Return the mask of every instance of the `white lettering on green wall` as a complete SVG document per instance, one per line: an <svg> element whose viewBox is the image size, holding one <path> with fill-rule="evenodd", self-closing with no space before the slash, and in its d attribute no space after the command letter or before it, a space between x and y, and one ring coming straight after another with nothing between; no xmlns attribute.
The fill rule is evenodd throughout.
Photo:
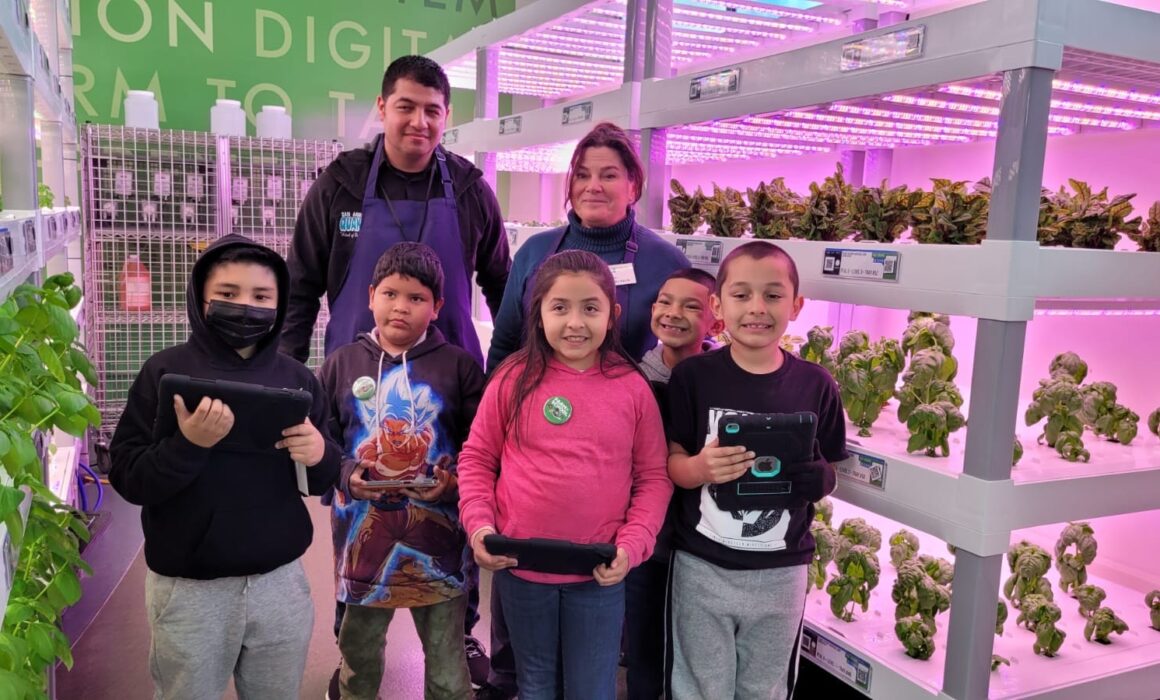
<svg viewBox="0 0 1160 700"><path fill-rule="evenodd" d="M411 45L410 52L412 55L420 53L418 45L419 38L426 39L428 35L427 32L411 30L401 30L402 35L411 39Z"/></svg>
<svg viewBox="0 0 1160 700"><path fill-rule="evenodd" d="M284 56L290 51L292 44L292 31L289 22L280 13L262 9L255 9L256 33L256 58L278 58ZM282 33L282 45L275 49L267 49L266 24L267 20L272 20L280 26Z"/></svg>
<svg viewBox="0 0 1160 700"><path fill-rule="evenodd" d="M356 22L345 20L335 24L329 34L329 47L331 56L335 63L342 67L350 69L360 69L369 61L371 51L369 45L352 43L348 46L359 57L354 60L349 60L339 55L337 45L337 38L339 33L347 29L355 31L362 37L368 36L366 29Z"/></svg>
<svg viewBox="0 0 1160 700"><path fill-rule="evenodd" d="M109 6L113 0L100 0L97 10L98 22L107 35L114 39L123 43L135 43L147 36L152 27L152 12L145 0L119 0L123 2L129 2L135 5L140 9L142 17L140 26L135 32L125 33L113 28L109 20Z"/></svg>
<svg viewBox="0 0 1160 700"><path fill-rule="evenodd" d="M86 113L85 116L92 117L97 117L98 113L94 106L88 98L87 93L95 86L95 77L93 71L85 65L74 63L73 67L74 77L74 96L76 104Z"/></svg>
<svg viewBox="0 0 1160 700"><path fill-rule="evenodd" d="M213 5L209 2L203 2L203 17L201 26L197 25L189 14L174 0L169 0L169 16L168 20L169 34L169 47L178 47L177 34L177 22L179 18L212 54L213 52Z"/></svg>
<svg viewBox="0 0 1160 700"><path fill-rule="evenodd" d="M315 64L315 18L312 16L306 16L306 23L307 40L306 47L306 59L308 64Z"/></svg>
<svg viewBox="0 0 1160 700"><path fill-rule="evenodd" d="M346 132L346 102L355 99L356 95L352 93L331 90L328 95L331 99L335 100L335 104L337 121L337 129L335 133L343 136Z"/></svg>
<svg viewBox="0 0 1160 700"><path fill-rule="evenodd" d="M113 120L119 119L121 115L121 107L127 93L131 89L142 89L138 86L134 88L130 86L120 68L115 73L113 94L110 109L110 115ZM164 124L166 120L165 104L161 88L159 74L155 71L149 81L146 89L153 92L158 104L158 114L159 122Z"/></svg>
<svg viewBox="0 0 1160 700"><path fill-rule="evenodd" d="M212 87L216 87L217 91L215 99L228 99L227 89L237 87L237 82L233 80L214 78L206 78L206 84Z"/></svg>

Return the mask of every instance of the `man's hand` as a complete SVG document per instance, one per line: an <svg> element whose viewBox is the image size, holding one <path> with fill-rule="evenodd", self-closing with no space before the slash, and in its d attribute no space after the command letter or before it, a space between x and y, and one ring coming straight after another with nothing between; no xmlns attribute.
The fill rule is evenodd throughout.
<svg viewBox="0 0 1160 700"><path fill-rule="evenodd" d="M621 582L628 575L630 567L628 555L624 549L618 547L616 557L611 564L602 564L596 567L593 571L593 575L597 583L601 586L611 586Z"/></svg>
<svg viewBox="0 0 1160 700"><path fill-rule="evenodd" d="M288 449L291 459L308 467L315 467L322 459L325 452L325 442L321 434L307 417L302 424L293 426L282 431L283 439L275 444L275 449Z"/></svg>
<svg viewBox="0 0 1160 700"><path fill-rule="evenodd" d="M453 494L457 487L457 478L445 469L437 466L432 470L437 483L433 486L425 488L405 488L401 492L408 497L417 500L427 502L434 502Z"/></svg>
<svg viewBox="0 0 1160 700"><path fill-rule="evenodd" d="M363 470L374 470L374 462L362 460L351 474L349 480L349 492L355 498L361 500L378 500L386 494L402 491L397 487L371 486L362 476Z"/></svg>
<svg viewBox="0 0 1160 700"><path fill-rule="evenodd" d="M755 453L747 451L745 447L741 446L720 447L717 438L709 442L695 458L700 477L704 483L719 484L729 482L738 478L747 470L753 466Z"/></svg>
<svg viewBox="0 0 1160 700"><path fill-rule="evenodd" d="M492 571L515 567L518 563L516 559L501 555L492 555L486 549L483 539L487 534L495 534L495 530L490 527L484 527L476 531L472 536L471 544L475 560L480 567Z"/></svg>
<svg viewBox="0 0 1160 700"><path fill-rule="evenodd" d="M234 415L227 405L220 400L205 396L193 413L188 412L183 398L179 395L174 395L174 405L179 428L183 436L190 442L202 448L211 448L229 433L234 423Z"/></svg>

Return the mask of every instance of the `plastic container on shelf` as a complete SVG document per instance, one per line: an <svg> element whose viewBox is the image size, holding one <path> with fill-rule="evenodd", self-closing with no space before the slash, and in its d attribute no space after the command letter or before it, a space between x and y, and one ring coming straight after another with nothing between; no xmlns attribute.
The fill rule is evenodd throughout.
<svg viewBox="0 0 1160 700"><path fill-rule="evenodd" d="M245 137L246 133L246 120L245 113L241 106L240 100L218 99L210 111L211 121L211 132L220 135Z"/></svg>
<svg viewBox="0 0 1160 700"><path fill-rule="evenodd" d="M152 286L151 275L148 269L140 260L139 255L131 254L126 259L123 265L119 282L121 303L122 310L128 312L148 312L152 310Z"/></svg>
<svg viewBox="0 0 1160 700"><path fill-rule="evenodd" d="M266 105L256 117L256 133L259 138L269 138L290 139L292 134L291 119L284 106Z"/></svg>
<svg viewBox="0 0 1160 700"><path fill-rule="evenodd" d="M129 90L124 100L125 122L126 127L153 129L159 129L159 108L153 92L145 90Z"/></svg>

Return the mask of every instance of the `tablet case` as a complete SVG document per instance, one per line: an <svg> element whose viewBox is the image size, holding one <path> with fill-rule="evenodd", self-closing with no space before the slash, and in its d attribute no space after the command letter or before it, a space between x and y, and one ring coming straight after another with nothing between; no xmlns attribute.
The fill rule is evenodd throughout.
<svg viewBox="0 0 1160 700"><path fill-rule="evenodd" d="M823 474L799 466L813 461L818 416L810 411L787 414L744 414L728 412L719 418L717 435L720 446L743 446L756 454L754 466L736 480L711 487L714 500L720 509L728 511L762 510L803 507L808 501L797 493L809 479L822 480Z"/></svg>
<svg viewBox="0 0 1160 700"><path fill-rule="evenodd" d="M591 544L577 544L570 541L538 538L526 539L515 539L495 534L490 534L483 537L485 547L490 554L515 557L519 563L516 568L543 573L575 575L591 575L594 569L601 564L611 564L617 556L617 549L615 545L605 543Z"/></svg>
<svg viewBox="0 0 1160 700"><path fill-rule="evenodd" d="M195 378L180 374L166 374L160 379L158 411L154 424L153 437L155 441L174 435L179 429L173 403L174 394L182 395L188 410L194 411L204 396L222 400L233 412L235 420L232 429L218 445L224 448L242 451L270 451L281 438L283 429L302 423L308 416L313 401L311 393L303 390L276 388L241 382Z"/></svg>

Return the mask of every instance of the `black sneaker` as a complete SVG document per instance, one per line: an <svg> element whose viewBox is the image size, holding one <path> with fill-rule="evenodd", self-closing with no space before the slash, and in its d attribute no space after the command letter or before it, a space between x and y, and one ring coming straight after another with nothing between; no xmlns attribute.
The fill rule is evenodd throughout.
<svg viewBox="0 0 1160 700"><path fill-rule="evenodd" d="M467 663L472 686L478 689L485 686L490 672L490 660L480 641L471 636L465 636L464 643Z"/></svg>
<svg viewBox="0 0 1160 700"><path fill-rule="evenodd" d="M513 700L515 695L484 682L475 693L474 700Z"/></svg>
<svg viewBox="0 0 1160 700"><path fill-rule="evenodd" d="M341 694L339 677L341 669L341 663L338 668L336 668L328 684L325 700L340 700Z"/></svg>

